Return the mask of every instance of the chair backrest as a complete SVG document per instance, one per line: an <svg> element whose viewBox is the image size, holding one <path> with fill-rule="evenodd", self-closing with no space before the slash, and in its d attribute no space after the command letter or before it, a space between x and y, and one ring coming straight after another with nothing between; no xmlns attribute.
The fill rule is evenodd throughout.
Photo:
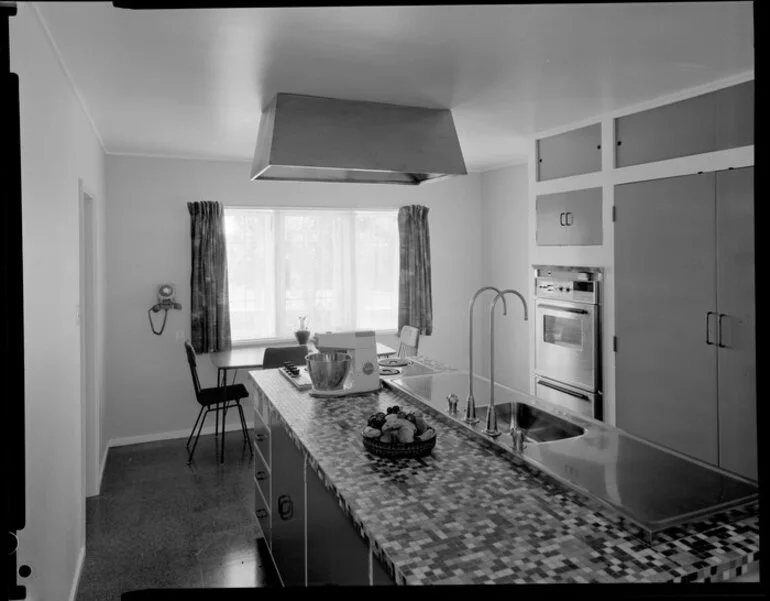
<svg viewBox="0 0 770 601"><path fill-rule="evenodd" d="M200 395L201 388L197 372L197 366L196 353L189 340L185 340L184 344L191 373L193 384L195 389L196 397Z"/></svg>
<svg viewBox="0 0 770 601"><path fill-rule="evenodd" d="M282 366L283 362L290 361L296 365L305 365L306 361L305 357L309 352L308 348L303 344L298 346L276 347L269 347L265 348L262 369L269 369L276 368Z"/></svg>
<svg viewBox="0 0 770 601"><path fill-rule="evenodd" d="M397 357L407 357L417 355L420 334L419 329L408 325L402 327L399 337L399 348L397 352Z"/></svg>

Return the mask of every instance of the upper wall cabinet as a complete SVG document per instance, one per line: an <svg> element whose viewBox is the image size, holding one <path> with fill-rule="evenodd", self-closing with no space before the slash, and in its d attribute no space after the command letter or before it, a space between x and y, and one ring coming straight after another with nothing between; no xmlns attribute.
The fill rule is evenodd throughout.
<svg viewBox="0 0 770 601"><path fill-rule="evenodd" d="M536 245L541 246L559 246L602 245L602 188L590 188L536 196Z"/></svg>
<svg viewBox="0 0 770 601"><path fill-rule="evenodd" d="M615 153L616 167L624 167L754 144L754 81L749 81L741 84L652 109L614 119L616 144Z"/></svg>
<svg viewBox="0 0 770 601"><path fill-rule="evenodd" d="M537 140L537 175L538 181L542 181L587 173L601 171L601 123L592 125L557 135Z"/></svg>

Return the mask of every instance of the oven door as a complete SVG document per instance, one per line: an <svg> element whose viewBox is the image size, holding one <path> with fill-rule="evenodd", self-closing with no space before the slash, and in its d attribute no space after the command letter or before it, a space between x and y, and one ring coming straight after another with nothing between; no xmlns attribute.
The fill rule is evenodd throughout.
<svg viewBox="0 0 770 601"><path fill-rule="evenodd" d="M591 391L598 390L597 305L542 299L537 299L536 304L536 343L535 372L539 375Z"/></svg>

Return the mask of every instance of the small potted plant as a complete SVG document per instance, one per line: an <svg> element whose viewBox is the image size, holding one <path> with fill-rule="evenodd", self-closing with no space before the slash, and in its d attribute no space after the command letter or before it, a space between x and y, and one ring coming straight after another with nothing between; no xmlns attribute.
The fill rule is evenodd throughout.
<svg viewBox="0 0 770 601"><path fill-rule="evenodd" d="M295 332L295 336L297 340L300 345L306 345L310 336L309 323L307 316L299 316L299 329Z"/></svg>

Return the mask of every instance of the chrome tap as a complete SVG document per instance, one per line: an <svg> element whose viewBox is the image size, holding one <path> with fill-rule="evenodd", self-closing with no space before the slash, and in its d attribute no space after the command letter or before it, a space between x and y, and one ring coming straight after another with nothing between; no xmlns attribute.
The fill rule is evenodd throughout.
<svg viewBox="0 0 770 601"><path fill-rule="evenodd" d="M469 393L466 402L464 422L474 424L480 421L476 418L475 401L473 394L473 310L476 299L484 290L494 290L499 296L500 292L498 288L491 286L485 286L477 290L471 299L469 305ZM503 297L503 314L507 315L507 304Z"/></svg>
<svg viewBox="0 0 770 601"><path fill-rule="evenodd" d="M528 322L528 313L527 304L523 296L518 292L512 289L507 289L498 293L490 305L490 397L485 428L484 432L488 435L495 437L501 434L497 427L497 418L494 403L494 310L498 299L504 298L505 293L510 293L519 297L522 302L524 311L524 320ZM512 408L512 421L511 432L518 431L519 429L516 422L516 405L514 401ZM516 442L516 436L514 436L514 445Z"/></svg>

